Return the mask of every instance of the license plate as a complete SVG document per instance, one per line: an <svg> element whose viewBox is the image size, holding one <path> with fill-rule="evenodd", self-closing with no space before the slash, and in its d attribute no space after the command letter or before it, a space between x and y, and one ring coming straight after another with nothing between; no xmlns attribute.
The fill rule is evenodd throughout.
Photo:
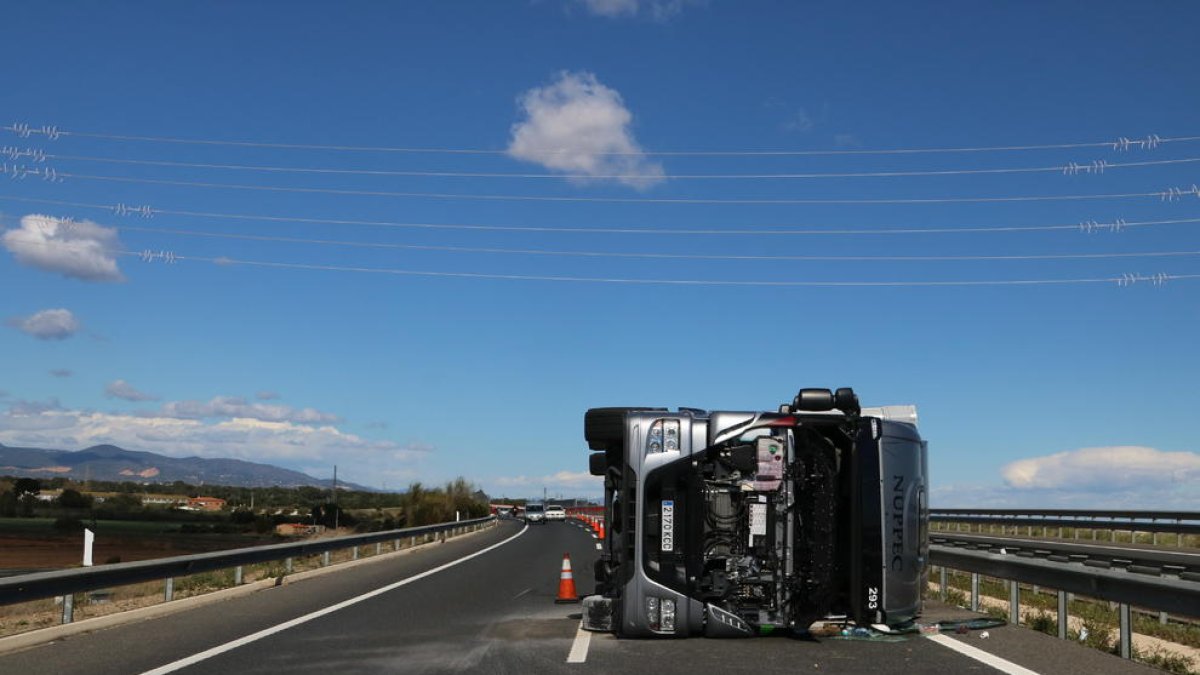
<svg viewBox="0 0 1200 675"><path fill-rule="evenodd" d="M662 500L661 505L661 551L666 552L673 552L674 548L673 526L674 516L674 504L673 500Z"/></svg>

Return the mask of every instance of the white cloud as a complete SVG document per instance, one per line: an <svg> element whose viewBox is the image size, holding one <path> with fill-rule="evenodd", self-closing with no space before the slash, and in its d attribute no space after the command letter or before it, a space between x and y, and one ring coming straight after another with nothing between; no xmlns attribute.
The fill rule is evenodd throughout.
<svg viewBox="0 0 1200 675"><path fill-rule="evenodd" d="M16 415L39 415L45 412L64 410L61 404L57 398L52 397L46 401L33 401L19 400L12 402L9 406L9 413Z"/></svg>
<svg viewBox="0 0 1200 675"><path fill-rule="evenodd" d="M25 333L41 340L62 340L70 337L77 333L81 327L80 323L70 310L58 308L42 310L28 317L16 317L9 319L8 324Z"/></svg>
<svg viewBox="0 0 1200 675"><path fill-rule="evenodd" d="M512 127L512 137L507 153L514 158L535 163L565 174L589 177L620 176L616 181L637 188L646 188L663 180L664 174L661 164L650 161L630 130L632 116L618 92L600 83L592 73L561 72L552 84L525 92L518 100L525 118Z"/></svg>
<svg viewBox="0 0 1200 675"><path fill-rule="evenodd" d="M783 126L785 130L804 133L812 130L816 123L804 108L798 108L790 117L784 121Z"/></svg>
<svg viewBox="0 0 1200 675"><path fill-rule="evenodd" d="M640 13L647 14L657 20L665 20L680 13L686 4L694 4L695 0L580 0L589 12L595 15L615 18L636 16Z"/></svg>
<svg viewBox="0 0 1200 675"><path fill-rule="evenodd" d="M125 280L112 251L120 246L115 229L102 227L91 221L67 221L49 216L33 214L21 218L21 227L4 232L0 240L20 263L44 270L87 281L112 282Z"/></svg>
<svg viewBox="0 0 1200 675"><path fill-rule="evenodd" d="M263 390L265 391L258 391L256 394L256 398L260 400L276 400L282 397L278 392Z"/></svg>
<svg viewBox="0 0 1200 675"><path fill-rule="evenodd" d="M149 394L140 391L123 379L118 379L108 384L105 388L105 395L109 398L117 398L129 401L137 402L146 401L158 401L159 397Z"/></svg>
<svg viewBox="0 0 1200 675"><path fill-rule="evenodd" d="M495 478L487 482L485 488L491 493L501 494L511 491L534 493L540 494L543 487L552 494L561 494L565 496L596 496L603 493L603 479L592 475L588 472L580 472L561 470L552 474L540 476L521 475Z"/></svg>
<svg viewBox="0 0 1200 675"><path fill-rule="evenodd" d="M245 418L271 422L290 422L306 424L315 424L332 423L340 421L340 416L307 407L300 409L281 404L249 403L242 397L218 396L206 402L191 400L165 402L160 411L152 414L175 419Z"/></svg>
<svg viewBox="0 0 1200 675"><path fill-rule="evenodd" d="M1081 491L1136 490L1150 492L1163 489L1190 485L1200 488L1200 454L1185 451L1169 452L1141 446L1116 446L1087 448L1016 461L1003 467L1002 475L1009 486L1018 489L1050 489L1076 492Z"/></svg>
<svg viewBox="0 0 1200 675"><path fill-rule="evenodd" d="M49 374L57 378L65 378L70 377L74 374L70 369L60 368L49 370Z"/></svg>
<svg viewBox="0 0 1200 675"><path fill-rule="evenodd" d="M56 400L42 403L19 401L0 414L0 440L3 444L74 450L106 442L129 449L149 451L175 457L227 457L262 462L309 466L342 466L347 480L372 484L374 475L389 471L398 472L427 457L433 451L429 446L370 440L342 431L334 426L242 418L224 419L216 421L133 414L123 414L63 409Z"/></svg>

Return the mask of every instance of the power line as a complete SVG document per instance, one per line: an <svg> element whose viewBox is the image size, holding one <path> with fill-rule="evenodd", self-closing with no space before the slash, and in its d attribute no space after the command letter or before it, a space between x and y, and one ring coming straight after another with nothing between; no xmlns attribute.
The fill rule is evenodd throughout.
<svg viewBox="0 0 1200 675"><path fill-rule="evenodd" d="M1160 286L1170 281L1200 279L1200 274L1150 274L1131 273L1105 277L999 280L995 279L919 281L915 280L845 281L675 279L649 279L606 277L574 277L568 276L436 271L239 259L228 257L187 256L166 249L134 251L106 247L105 252L114 256L136 257L148 263L160 262L172 265L179 262L202 262L222 266L240 266L282 269L379 274L395 276L495 280L639 285L762 287L957 287L1072 285L1107 283L1128 286L1142 284ZM50 242L9 242L6 246L55 246Z"/></svg>
<svg viewBox="0 0 1200 675"><path fill-rule="evenodd" d="M79 161L112 164L214 170L252 171L268 173L282 173L395 177L462 178L616 180L645 179L643 174L588 174L442 171L428 170L391 170L320 168L170 161L38 153L39 160ZM746 174L669 174L663 177L669 180L765 180L920 177L939 177L959 175L991 175L1041 173L1056 173L1068 175L1103 173L1111 169L1190 164L1200 162L1200 158L1179 158L1131 162L1111 162L1100 160L1081 164L1073 162L1054 166L977 169L952 169L936 170ZM18 155L21 151L13 149L12 155Z"/></svg>
<svg viewBox="0 0 1200 675"><path fill-rule="evenodd" d="M1176 188L1150 192L1070 195L1031 195L996 197L958 197L871 199L728 199L704 198L649 198L457 193L354 190L347 189L251 185L93 175L55 172L57 177L111 182L272 192L333 195L480 201L565 202L650 204L809 205L883 205L1076 201L1154 198L1171 202L1186 195L1200 196L1200 187Z"/></svg>
<svg viewBox="0 0 1200 675"><path fill-rule="evenodd" d="M71 207L98 210L117 215L133 215L147 217L166 215L247 221L417 229L578 234L614 234L716 236L779 236L810 235L833 236L989 233L1044 231L1116 232L1131 228L1200 223L1200 218L1129 221L1117 219L1110 222L1088 221L1066 224L1015 226L971 226L938 228L934 227L885 226L845 228L796 229L791 226L748 225L749 228L775 227L788 229L749 229L729 228L687 229L644 227L609 227L515 226L481 224L427 223L352 219L338 219L164 209L154 208L148 205L134 207L123 204L103 204L22 197L0 194L0 201Z"/></svg>
<svg viewBox="0 0 1200 675"><path fill-rule="evenodd" d="M622 252L471 247L316 239L239 233L228 233L119 225L118 230L148 233L255 241L360 248L410 250L438 252L498 254L567 257L733 261L788 261L867 262L1004 261L1029 261L1184 257L1200 256L1200 251L1178 251L1005 255L743 255L696 254L649 252Z"/></svg>
<svg viewBox="0 0 1200 675"><path fill-rule="evenodd" d="M1137 138L1122 137L1108 141L1041 144L1028 144L970 147L913 148L899 149L776 150L700 150L595 152L590 154L606 156L822 156L999 152L1099 148L1117 151L1136 149L1153 149L1163 144L1200 141L1200 136L1160 137L1156 133ZM286 149L427 154L508 155L508 150L490 148L412 147L287 143L187 138L164 136L120 134L66 130L53 125L33 126L26 123L16 123L0 128L26 139L36 134L53 141L63 137L74 137L106 140L217 146ZM574 152L570 149L552 149L545 154L560 154Z"/></svg>

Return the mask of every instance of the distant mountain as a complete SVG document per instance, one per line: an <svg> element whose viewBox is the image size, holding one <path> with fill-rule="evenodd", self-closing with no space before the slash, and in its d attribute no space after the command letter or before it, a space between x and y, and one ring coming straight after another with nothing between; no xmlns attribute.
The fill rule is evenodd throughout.
<svg viewBox="0 0 1200 675"><path fill-rule="evenodd" d="M226 458L205 459L197 457L175 458L148 452L126 450L112 445L98 445L74 452L70 451L8 446L0 444L0 475L12 475L38 478L65 477L75 480L129 481L143 483L168 483L179 481L194 485L208 484L241 487L287 487L310 486L330 488L332 481L318 479L303 473L271 465ZM339 487L355 490L370 490L365 487L339 481Z"/></svg>

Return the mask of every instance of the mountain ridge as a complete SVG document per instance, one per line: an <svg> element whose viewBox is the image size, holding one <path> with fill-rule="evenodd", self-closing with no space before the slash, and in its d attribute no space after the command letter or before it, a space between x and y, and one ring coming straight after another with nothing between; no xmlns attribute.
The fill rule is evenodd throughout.
<svg viewBox="0 0 1200 675"><path fill-rule="evenodd" d="M151 452L129 450L110 444L101 444L74 451L29 447L6 446L0 442L0 475L10 474L39 478L63 477L78 480L126 481L156 483L169 483L180 481L194 485L210 484L238 487L292 487L309 486L330 488L333 481L312 477L305 473L268 464L230 458L172 457ZM339 480L339 487L357 490L371 489Z"/></svg>

